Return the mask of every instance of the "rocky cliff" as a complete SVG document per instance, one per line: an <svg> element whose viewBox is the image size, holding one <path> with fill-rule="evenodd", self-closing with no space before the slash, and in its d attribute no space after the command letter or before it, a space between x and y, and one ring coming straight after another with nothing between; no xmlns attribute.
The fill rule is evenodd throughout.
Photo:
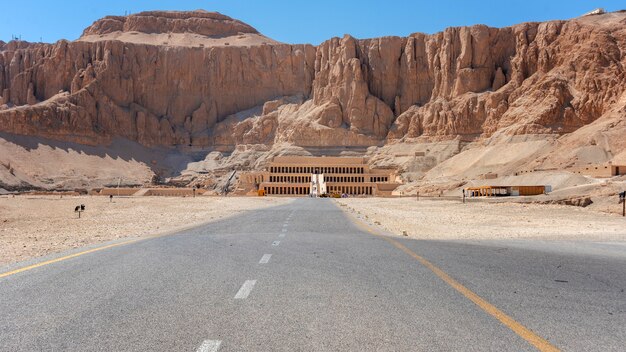
<svg viewBox="0 0 626 352"><path fill-rule="evenodd" d="M109 16L97 21L91 26L85 29L82 36L101 35L117 32L167 33L193 33L205 36L216 36L220 37L237 35L243 33L259 33L256 29L240 21L218 13L213 13L202 10L198 10L191 12L178 12L150 11L128 16Z"/></svg>
<svg viewBox="0 0 626 352"><path fill-rule="evenodd" d="M223 15L198 11L194 12L147 12L125 17L107 17L92 24L77 42L60 41L54 44L0 43L0 131L18 134L33 135L88 144L108 143L113 137L126 138L148 146L209 146L285 142L304 146L371 145L405 138L475 140L501 134L569 133L597 119L616 104L625 89L626 13L613 13L570 20L523 24L500 29L481 26L450 28L434 35L414 34L405 38L393 37L359 40L349 36L330 39L318 46L280 44L259 34L254 28Z"/></svg>

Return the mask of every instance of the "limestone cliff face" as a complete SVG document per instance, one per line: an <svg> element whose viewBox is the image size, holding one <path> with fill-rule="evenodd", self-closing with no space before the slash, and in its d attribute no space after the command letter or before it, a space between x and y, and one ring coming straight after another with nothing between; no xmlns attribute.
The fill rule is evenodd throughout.
<svg viewBox="0 0 626 352"><path fill-rule="evenodd" d="M103 143L118 135L148 145L189 145L202 146L286 142L303 145L368 145L400 138L446 139L461 136L467 139L484 138L498 134L569 133L595 120L616 104L626 88L626 13L614 13L565 21L530 23L500 29L478 26L448 29L433 35L415 34L406 38L390 37L362 40L350 37L334 38L318 46L271 44L205 46L140 44L116 40L61 42L54 44L0 43L0 130L19 134L38 135L92 144ZM158 33L191 33L195 35L228 38L258 33L252 27L223 15L200 12L181 13L151 12L125 17L106 17L85 30L85 36L97 37L115 32ZM241 113L258 106L259 112Z"/></svg>
<svg viewBox="0 0 626 352"><path fill-rule="evenodd" d="M343 121L370 127L364 131L378 135L390 128L389 138L415 137L490 136L498 131L513 134L538 133L569 133L597 119L614 104L626 88L625 57L622 51L626 44L624 15L613 14L598 18L542 23L529 23L509 28L498 29L481 26L448 29L435 35L416 34L406 38L392 37L357 41L349 37L324 43L318 49L313 93L316 104L327 103L330 110L342 111ZM332 127L342 120L330 118L325 124Z"/></svg>
<svg viewBox="0 0 626 352"><path fill-rule="evenodd" d="M83 36L108 34L117 31L128 32L157 33L184 33L188 32L206 36L229 36L236 35L240 33L259 33L256 29L242 22L221 14L208 12L201 10L189 12L179 12L149 11L127 16L108 16L96 22L91 26L84 30Z"/></svg>
<svg viewBox="0 0 626 352"><path fill-rule="evenodd" d="M417 36L420 47L425 47L422 64L415 67L431 76L431 98L425 101L414 96L415 84L409 85L407 90L400 91L399 115L389 135L394 138L428 136L463 135L491 136L496 133L517 134L540 133L569 133L599 118L615 104L626 89L625 56L622 51L626 44L626 17L622 13L577 20L542 23L529 23L509 28L491 29L480 26L469 28L451 29L430 37ZM413 60L413 55L408 55L406 62Z"/></svg>
<svg viewBox="0 0 626 352"><path fill-rule="evenodd" d="M368 86L368 76L367 67L361 60L362 54L357 41L349 36L340 40L336 38L322 44L317 51L315 66L315 79L313 85L313 98L316 105L324 105L325 109L319 118L321 124L336 129L344 124L349 126L358 133L384 138L393 120L393 113L389 106L379 98L372 94Z"/></svg>
<svg viewBox="0 0 626 352"><path fill-rule="evenodd" d="M62 42L52 45L37 45L16 49L7 44L0 53L0 89L5 110L0 110L0 127L3 131L71 139L85 143L99 143L113 136L125 137L147 145L165 145L188 144L207 145L209 132L219 120L231 114L259 105L278 96L302 94L308 96L312 82L315 49L307 45L262 45L251 47L194 48L127 44L119 41L85 42Z"/></svg>

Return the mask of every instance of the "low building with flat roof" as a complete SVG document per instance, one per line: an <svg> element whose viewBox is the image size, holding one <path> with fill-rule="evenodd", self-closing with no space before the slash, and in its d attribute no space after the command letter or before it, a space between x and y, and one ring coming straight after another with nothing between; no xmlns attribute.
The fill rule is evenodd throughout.
<svg viewBox="0 0 626 352"><path fill-rule="evenodd" d="M531 196L545 194L551 192L551 187L543 185L534 185L504 186L484 185L486 186L472 187L464 188L465 195L468 197L490 197L513 196Z"/></svg>
<svg viewBox="0 0 626 352"><path fill-rule="evenodd" d="M367 163L367 159L362 157L309 157L288 156L284 157L275 157L264 171L244 173L240 178L240 184L242 188L247 189L247 194L255 194L259 191L263 191L267 195L290 195L303 196L327 194L340 194L370 196L390 196L399 185L396 169L371 169Z"/></svg>
<svg viewBox="0 0 626 352"><path fill-rule="evenodd" d="M605 164L592 164L584 166L581 166L569 169L568 171L582 175L600 178L607 178L617 176L626 175L626 165L619 165L611 163Z"/></svg>

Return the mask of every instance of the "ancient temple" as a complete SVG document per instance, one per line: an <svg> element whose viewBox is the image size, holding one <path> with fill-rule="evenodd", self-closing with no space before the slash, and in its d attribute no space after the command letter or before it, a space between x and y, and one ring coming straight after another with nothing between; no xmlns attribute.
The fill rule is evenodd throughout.
<svg viewBox="0 0 626 352"><path fill-rule="evenodd" d="M303 196L329 194L344 194L356 196L388 196L400 185L395 169L372 169L368 166L366 158L358 157L308 157L290 156L288 157L275 157L264 171L246 173L240 177L240 185L245 188L248 193L253 194L258 191L263 191L268 195L288 195Z"/></svg>

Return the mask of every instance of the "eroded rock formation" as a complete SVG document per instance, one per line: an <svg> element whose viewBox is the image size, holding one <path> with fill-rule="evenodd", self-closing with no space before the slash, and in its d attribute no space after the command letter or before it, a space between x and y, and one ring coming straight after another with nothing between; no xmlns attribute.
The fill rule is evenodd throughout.
<svg viewBox="0 0 626 352"><path fill-rule="evenodd" d="M201 10L190 12L177 12L149 11L127 16L109 16L97 21L91 26L85 29L82 36L97 35L102 35L118 31L125 32L160 33L184 33L188 32L206 36L230 36L242 33L258 33L256 29L240 21L221 14L208 12Z"/></svg>
<svg viewBox="0 0 626 352"><path fill-rule="evenodd" d="M500 29L481 26L450 28L434 35L414 34L405 38L393 37L359 40L348 36L330 39L318 46L281 44L255 36L243 46L234 39L259 34L254 28L223 15L204 12L148 12L126 17L106 17L84 30L84 40L51 44L0 43L0 130L12 133L43 136L89 144L107 143L113 137L122 137L150 146L188 145L205 147L219 145L287 143L310 146L372 145L394 139L417 138L438 140L459 137L471 140L502 134L569 133L599 118L615 104L625 91L626 13L589 16L573 20L523 24ZM179 33L227 39L214 46L189 45L183 41L157 45L143 37L132 42L107 38L112 32L152 36Z"/></svg>
<svg viewBox="0 0 626 352"><path fill-rule="evenodd" d="M8 104L0 113L0 125L4 131L22 134L31 134L57 138L64 135L83 143L101 143L113 136L120 136L148 145L166 145L187 144L208 145L208 137L215 124L226 116L255 106L282 95L309 94L313 75L314 48L307 45L264 45L245 47L203 48L171 47L166 49L149 45L130 45L117 41L105 41L92 43L63 41L53 45L35 45L25 48L12 50L9 43L0 53L0 89L3 93L3 103Z"/></svg>

